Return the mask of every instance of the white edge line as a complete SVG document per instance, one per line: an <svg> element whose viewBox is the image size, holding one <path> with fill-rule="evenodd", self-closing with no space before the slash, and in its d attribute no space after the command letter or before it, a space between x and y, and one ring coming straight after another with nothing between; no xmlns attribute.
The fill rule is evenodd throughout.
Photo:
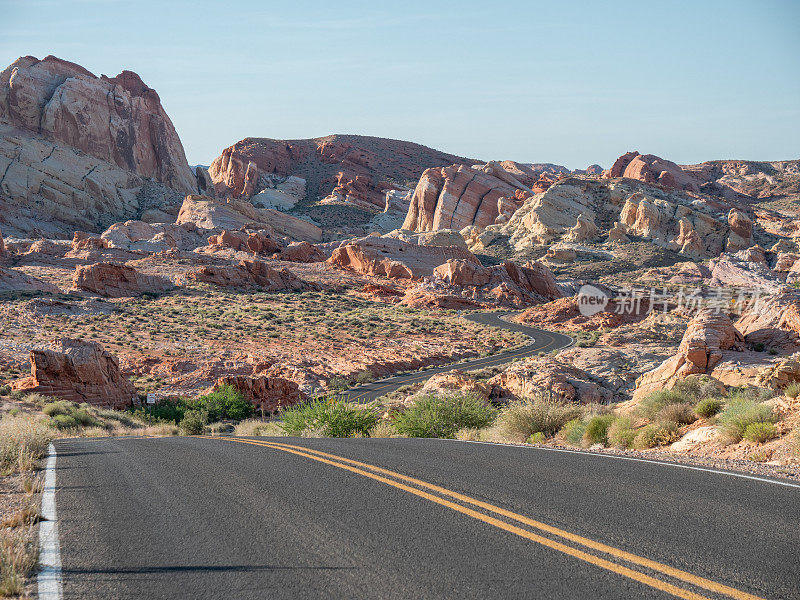
<svg viewBox="0 0 800 600"><path fill-rule="evenodd" d="M40 600L62 600L62 576L58 529L55 498L56 485L56 451L52 442L49 446L49 455L46 463L42 501L42 521L40 521L39 540L40 552L39 557L40 571L38 575L38 596Z"/></svg>
<svg viewBox="0 0 800 600"><path fill-rule="evenodd" d="M509 447L575 454L594 457L649 463L665 466L699 471L729 476L756 481L770 483L782 486L800 489L800 484L773 479L748 475L740 473L665 461L595 452L588 452L577 450L530 445L507 444L472 440L458 440L443 438L435 438L444 441L483 444L505 447Z"/></svg>

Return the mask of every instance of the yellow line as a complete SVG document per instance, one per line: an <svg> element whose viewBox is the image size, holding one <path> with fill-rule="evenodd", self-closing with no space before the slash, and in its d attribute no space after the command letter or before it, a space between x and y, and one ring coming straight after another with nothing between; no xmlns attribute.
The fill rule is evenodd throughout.
<svg viewBox="0 0 800 600"><path fill-rule="evenodd" d="M538 529L592 549L653 570L697 586L740 600L764 600L759 597L669 566L560 529L456 492L376 466L335 455L299 446L274 442L225 438L229 441L267 447L303 456L377 480L421 497L551 548L682 598L700 599L705 597L623 566L549 539L433 495L423 491L343 463L366 468L428 489ZM329 457L337 462L322 457Z"/></svg>

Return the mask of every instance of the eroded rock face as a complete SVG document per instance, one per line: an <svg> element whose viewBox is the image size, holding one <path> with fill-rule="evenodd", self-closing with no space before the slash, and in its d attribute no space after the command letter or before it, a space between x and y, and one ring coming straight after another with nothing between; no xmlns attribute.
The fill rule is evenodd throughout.
<svg viewBox="0 0 800 600"><path fill-rule="evenodd" d="M625 177L638 180L650 184L655 184L663 186L668 189L679 189L696 192L700 192L699 183L692 176L686 173L676 164L672 162L650 154L642 155L635 151L627 153L619 158L605 175L607 177Z"/></svg>
<svg viewBox="0 0 800 600"><path fill-rule="evenodd" d="M271 209L258 209L248 202L226 199L213 198L206 196L190 195L185 198L176 221L178 225L190 223L199 228L213 231L245 229L261 229L270 230L293 239L314 242L322 241L322 229L305 220Z"/></svg>
<svg viewBox="0 0 800 600"><path fill-rule="evenodd" d="M73 284L75 288L92 292L99 295L112 298L133 297L148 293L161 293L175 286L169 280L156 276L143 274L134 268L126 265L108 262L102 262L88 265L77 265L73 279Z"/></svg>
<svg viewBox="0 0 800 600"><path fill-rule="evenodd" d="M19 59L0 74L0 119L15 127L35 133L60 144L74 148L140 176L151 178L182 193L190 193L196 189L196 182L189 168L181 142L155 91L145 85L137 74L126 70L114 78L98 77L78 65L50 56L40 60L30 55Z"/></svg>
<svg viewBox="0 0 800 600"><path fill-rule="evenodd" d="M453 246L424 246L408 243L396 238L386 237L368 237L344 243L334 250L328 261L331 265L369 275L382 275L390 278L407 279L419 279L433 274L435 268L451 259L461 259L479 266L479 262L475 256L465 249Z"/></svg>
<svg viewBox="0 0 800 600"><path fill-rule="evenodd" d="M296 404L305 398L297 383L283 377L263 375L255 376L239 376L233 375L219 378L216 382L215 389L225 385L233 386L247 399L253 403L258 409L271 412Z"/></svg>
<svg viewBox="0 0 800 600"><path fill-rule="evenodd" d="M482 228L495 223L502 213L507 218L516 211L524 199L533 195L533 190L522 183L498 163L491 162L480 167L455 164L448 167L428 169L424 172L415 189L403 228L413 231L429 231L443 229L459 230L472 225Z"/></svg>
<svg viewBox="0 0 800 600"><path fill-rule="evenodd" d="M408 142L363 136L347 135L333 135L321 138L294 140L278 140L263 138L247 138L224 150L208 169L218 194L235 198L248 199L270 187L264 177L275 175L284 177L294 175L307 181L308 191L312 198L324 198L326 202L344 202L371 210L384 210L387 204L386 191L405 189L393 182L417 180L426 168L471 161Z"/></svg>
<svg viewBox="0 0 800 600"><path fill-rule="evenodd" d="M709 310L705 310L698 313L689 323L676 355L668 359L655 369L644 374L637 381L637 386L633 400L641 399L653 391L671 388L675 382L690 375L709 374L722 359L726 351L743 351L743 337L726 314Z"/></svg>
<svg viewBox="0 0 800 600"><path fill-rule="evenodd" d="M193 281L227 287L235 287L239 288L256 287L269 291L293 290L298 291L308 289L312 286L297 277L287 269L275 269L258 260L242 260L237 265L229 266L204 266L197 270L186 274L182 280L187 281Z"/></svg>
<svg viewBox="0 0 800 600"><path fill-rule="evenodd" d="M113 248L136 252L160 252L173 249L186 250L192 250L201 245L205 242L205 236L191 223L180 225L168 223L149 224L143 221L126 221L111 225L108 229L101 234L101 238L106 242L108 248Z"/></svg>
<svg viewBox="0 0 800 600"><path fill-rule="evenodd" d="M15 388L31 393L37 393L79 403L86 402L93 405L121 409L131 406L137 398L136 390L132 383L122 376L117 360L97 343L88 341L69 339L62 339L57 341L53 349L33 350L30 356L32 376L15 384Z"/></svg>
<svg viewBox="0 0 800 600"><path fill-rule="evenodd" d="M58 293L59 289L54 285L34 277L28 275L21 271L15 269L0 267L0 293L15 292L35 292Z"/></svg>
<svg viewBox="0 0 800 600"><path fill-rule="evenodd" d="M262 230L256 231L239 230L235 231L223 230L220 234L216 235L210 236L208 240L209 246L215 249L229 248L238 251L250 252L256 254L273 254L280 251L282 246L278 241L274 239L269 231Z"/></svg>
<svg viewBox="0 0 800 600"><path fill-rule="evenodd" d="M736 322L735 326L741 333L748 344L759 344L766 348L777 350L793 351L800 341L800 297L790 291L785 291L775 294L767 294L760 298L757 305L744 312Z"/></svg>

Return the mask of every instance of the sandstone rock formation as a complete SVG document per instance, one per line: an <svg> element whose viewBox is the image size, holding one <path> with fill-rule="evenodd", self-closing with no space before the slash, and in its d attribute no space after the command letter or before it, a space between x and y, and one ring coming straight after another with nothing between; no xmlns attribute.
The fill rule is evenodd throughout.
<svg viewBox="0 0 800 600"><path fill-rule="evenodd" d="M0 267L0 293L17 292L33 292L58 293L59 289L54 285L34 277L28 275L21 271L15 269Z"/></svg>
<svg viewBox="0 0 800 600"><path fill-rule="evenodd" d="M639 378L634 396L634 401L642 398L655 390L671 388L675 382L690 375L709 374L722 359L726 351L741 351L743 347L743 337L726 314L709 310L702 310L689 323L676 355L668 359L655 369L646 373Z"/></svg>
<svg viewBox="0 0 800 600"><path fill-rule="evenodd" d="M101 234L101 238L106 242L108 248L114 248L134 252L160 252L171 249L192 250L205 243L205 236L191 223L186 223L179 225L168 223L149 224L142 221L126 221L111 225L108 229Z"/></svg>
<svg viewBox="0 0 800 600"><path fill-rule="evenodd" d="M93 264L77 266L73 278L73 284L75 288L91 292L105 297L118 298L139 296L145 293L161 293L175 286L170 281L161 277L143 274L131 266L108 262L102 262Z"/></svg>
<svg viewBox="0 0 800 600"><path fill-rule="evenodd" d="M481 166L453 165L442 168L433 168L425 171L416 186L403 228L414 231L427 231L443 229L459 230L472 225L482 228L495 223L502 213L507 218L516 211L524 199L533 195L532 189L522 183L498 163L491 162Z"/></svg>
<svg viewBox="0 0 800 600"><path fill-rule="evenodd" d="M256 254L273 254L281 251L282 246L277 240L273 239L272 234L268 231L263 230L253 231L244 230L232 231L225 229L220 234L210 236L208 239L209 246L216 249L229 248L238 251L250 252Z"/></svg>
<svg viewBox="0 0 800 600"><path fill-rule="evenodd" d="M205 196L189 195L184 200L176 221L178 225L190 223L201 229L214 231L243 229L241 228L272 230L277 233L298 240L317 242L322 239L322 230L317 226L305 220L271 209L259 209L247 202L228 199L218 199Z"/></svg>
<svg viewBox="0 0 800 600"><path fill-rule="evenodd" d="M650 184L655 184L663 186L668 189L679 189L696 192L700 192L698 182L690 175L684 172L677 164L653 155L642 155L635 151L627 153L619 158L604 176L611 178L618 177L624 177L638 180Z"/></svg>
<svg viewBox="0 0 800 600"><path fill-rule="evenodd" d="M326 260L326 257L318 247L305 241L291 243L282 249L273 257L284 261L305 263L320 262Z"/></svg>
<svg viewBox="0 0 800 600"><path fill-rule="evenodd" d="M133 217L143 210L177 202L185 194L196 190L196 181L188 166L180 141L154 90L144 85L136 74L125 71L115 78L97 77L78 65L49 56L42 60L31 57L20 58L0 74L0 186L0 220L19 235L70 235L75 229L98 232L112 222Z"/></svg>
<svg viewBox="0 0 800 600"><path fill-rule="evenodd" d="M331 257L328 261L331 265L369 275L382 275L390 278L409 279L417 279L432 275L435 268L450 259L460 259L475 264L480 264L473 254L462 248L451 246L424 246L408 243L396 238L386 237L368 237L360 239L351 240L334 249Z"/></svg>
<svg viewBox="0 0 800 600"><path fill-rule="evenodd" d="M196 189L196 183L188 166L180 140L155 91L145 85L137 74L125 70L113 79L105 76L97 77L79 65L50 56L40 60L30 55L19 59L0 74L0 119L15 127L41 135L54 142L77 149L143 177L151 178L177 191L189 193Z"/></svg>
<svg viewBox="0 0 800 600"><path fill-rule="evenodd" d="M79 403L86 402L93 405L119 409L128 408L138 398L133 384L122 376L117 360L96 342L68 339L57 340L53 349L33 350L30 355L31 367L31 376L15 384L14 388L31 393L37 393Z"/></svg>
<svg viewBox="0 0 800 600"><path fill-rule="evenodd" d="M258 260L242 260L237 265L227 266L204 266L197 270L189 272L183 277L183 281L207 283L223 287L234 287L238 288L257 287L269 291L292 290L296 291L309 289L310 285L299 278L287 269L275 269Z"/></svg>
<svg viewBox="0 0 800 600"><path fill-rule="evenodd" d="M434 269L434 280L439 279L449 286L489 287L498 300L510 301L512 296L518 296L521 304L525 302L524 296L534 295L544 299L553 299L562 297L562 293L559 289L552 273L547 266L539 262L533 262L520 266L511 261L505 261L499 265L485 267L463 259L451 259Z"/></svg>
<svg viewBox="0 0 800 600"><path fill-rule="evenodd" d="M311 199L326 198L330 201L344 202L372 210L385 210L387 190L405 188L396 182L416 181L426 168L446 165L455 162L470 162L465 159L408 142L363 136L347 135L333 135L321 138L300 140L278 140L263 138L247 138L224 150L208 169L218 194L234 198L248 199L271 187L267 180L273 176L296 176L305 180Z"/></svg>
<svg viewBox="0 0 800 600"><path fill-rule="evenodd" d="M263 375L255 376L246 376L232 375L222 377L217 380L214 387L216 389L224 385L230 385L237 389L244 397L252 402L257 408L266 412L272 412L298 403L305 397L297 383L283 377Z"/></svg>

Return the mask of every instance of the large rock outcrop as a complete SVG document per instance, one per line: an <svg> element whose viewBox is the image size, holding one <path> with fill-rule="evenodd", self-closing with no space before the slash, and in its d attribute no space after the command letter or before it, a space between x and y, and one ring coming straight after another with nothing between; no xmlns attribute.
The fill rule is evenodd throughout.
<svg viewBox="0 0 800 600"><path fill-rule="evenodd" d="M0 266L0 294L12 292L30 292L59 293L59 289L54 285L50 283L29 275L19 270Z"/></svg>
<svg viewBox="0 0 800 600"><path fill-rule="evenodd" d="M206 283L224 287L234 287L238 288L257 287L268 291L299 290L309 289L311 285L297 277L292 272L285 268L275 269L258 260L242 260L237 265L227 266L204 266L197 270L189 272L183 277L183 281Z"/></svg>
<svg viewBox="0 0 800 600"><path fill-rule="evenodd" d="M327 201L344 202L372 210L384 210L386 203L386 190L404 190L398 182L416 181L426 168L471 161L409 142L356 135L333 135L322 138L293 140L279 140L263 138L247 138L226 149L210 164L209 173L218 194L238 199L249 199L272 187L270 181L273 176L296 176L306 181L308 195L313 199L323 198Z"/></svg>
<svg viewBox="0 0 800 600"><path fill-rule="evenodd" d="M176 221L178 225L192 224L201 229L212 231L233 230L245 228L271 230L278 234L302 241L317 242L322 240L322 230L317 226L305 220L271 209L260 209L247 202L238 200L214 198L206 196L188 195L182 205Z"/></svg>
<svg viewBox="0 0 800 600"><path fill-rule="evenodd" d="M77 65L52 57L39 60L33 57L22 57L0 74L0 219L12 232L27 236L32 234L68 236L75 230L98 232L113 222L136 217L144 210L179 203L183 196L196 190L196 180L189 168L179 139L155 92L142 83L136 74L125 71L115 78L98 77Z"/></svg>
<svg viewBox="0 0 800 600"><path fill-rule="evenodd" d="M252 376L231 375L219 378L215 384L215 389L225 385L230 385L236 389L259 409L268 412L272 412L298 403L305 397L297 383L283 377L266 375Z"/></svg>
<svg viewBox="0 0 800 600"><path fill-rule="evenodd" d="M457 164L442 168L432 168L425 171L416 186L403 228L414 231L428 231L442 229L460 230L468 226L483 228L496 222L506 220L521 206L524 199L533 195L531 187L524 184L499 163L491 162L481 166Z"/></svg>
<svg viewBox="0 0 800 600"><path fill-rule="evenodd" d="M76 149L141 176L154 179L175 190L188 193L196 189L196 181L190 170L179 138L155 91L144 84L136 73L123 71L115 77L96 76L81 66L50 56L40 60L30 55L17 60L0 74L0 119L15 127L41 135L47 139Z"/></svg>
<svg viewBox="0 0 800 600"><path fill-rule="evenodd" d="M101 262L93 264L77 266L73 278L73 284L75 288L91 292L103 296L113 298L133 297L148 293L161 293L175 286L171 281L161 277L145 274L130 266L109 262Z"/></svg>
<svg viewBox="0 0 800 600"><path fill-rule="evenodd" d="M643 398L653 391L671 388L677 381L690 375L709 374L722 361L725 351L743 351L743 336L736 328L731 320L725 313L708 310L702 310L689 323L676 355L668 359L655 369L644 374L637 380L637 385L633 401Z"/></svg>
<svg viewBox="0 0 800 600"><path fill-rule="evenodd" d="M329 261L331 265L369 275L378 275L400 279L419 279L433 274L435 268L452 259L459 259L479 266L477 258L467 250L454 246L427 246L408 243L397 238L373 236L346 242L334 249Z"/></svg>
<svg viewBox="0 0 800 600"><path fill-rule="evenodd" d="M70 339L62 339L57 341L53 349L35 349L30 354L31 376L15 384L15 388L30 393L34 392L70 401L120 409L130 406L137 400L136 387L121 374L116 358L95 342Z"/></svg>
<svg viewBox="0 0 800 600"><path fill-rule="evenodd" d="M530 262L523 267L511 261L505 261L499 265L486 267L461 259L452 259L434 269L434 280L439 280L451 287L465 287L484 288L484 292L495 297L501 304L524 305L532 301L553 300L563 296L550 269L542 262Z"/></svg>
<svg viewBox="0 0 800 600"><path fill-rule="evenodd" d="M635 151L627 153L616 160L613 166L603 175L610 178L624 177L638 180L650 184L660 185L668 189L679 189L688 191L699 192L699 184L694 177L686 173L676 164L672 162L651 154L643 155Z"/></svg>

